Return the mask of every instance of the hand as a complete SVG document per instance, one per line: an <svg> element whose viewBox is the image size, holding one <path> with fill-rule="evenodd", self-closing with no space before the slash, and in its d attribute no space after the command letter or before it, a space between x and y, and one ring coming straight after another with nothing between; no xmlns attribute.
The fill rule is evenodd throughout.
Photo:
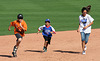
<svg viewBox="0 0 100 61"><path fill-rule="evenodd" d="M82 29L85 29L89 26L86 26Z"/></svg>
<svg viewBox="0 0 100 61"><path fill-rule="evenodd" d="M11 28L11 24L8 28L9 31L11 31L10 26Z"/></svg>
<svg viewBox="0 0 100 61"><path fill-rule="evenodd" d="M25 28L23 27L21 23L20 22L20 26L25 32Z"/></svg>
<svg viewBox="0 0 100 61"><path fill-rule="evenodd" d="M77 32L81 31L79 30L78 28Z"/></svg>
<svg viewBox="0 0 100 61"><path fill-rule="evenodd" d="M39 32L38 30L37 35Z"/></svg>
<svg viewBox="0 0 100 61"><path fill-rule="evenodd" d="M12 31L10 30L12 29L8 28L9 31Z"/></svg>
<svg viewBox="0 0 100 61"><path fill-rule="evenodd" d="M23 28L23 27L20 22L20 27Z"/></svg>
<svg viewBox="0 0 100 61"><path fill-rule="evenodd" d="M56 34L54 32L50 32L52 34Z"/></svg>
<svg viewBox="0 0 100 61"><path fill-rule="evenodd" d="M51 32L49 33L53 34L53 32Z"/></svg>
<svg viewBox="0 0 100 61"><path fill-rule="evenodd" d="M46 34L49 35L48 31Z"/></svg>

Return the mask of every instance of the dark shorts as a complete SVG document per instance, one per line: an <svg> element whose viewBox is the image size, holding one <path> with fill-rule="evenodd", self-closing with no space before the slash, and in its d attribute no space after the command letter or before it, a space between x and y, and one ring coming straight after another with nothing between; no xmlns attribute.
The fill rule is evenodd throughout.
<svg viewBox="0 0 100 61"><path fill-rule="evenodd" d="M16 34L15 35L17 39L16 41L18 41L19 38L24 38L18 33Z"/></svg>
<svg viewBox="0 0 100 61"><path fill-rule="evenodd" d="M47 41L48 41L48 45L49 43L50 45L51 37L43 36L46 42Z"/></svg>

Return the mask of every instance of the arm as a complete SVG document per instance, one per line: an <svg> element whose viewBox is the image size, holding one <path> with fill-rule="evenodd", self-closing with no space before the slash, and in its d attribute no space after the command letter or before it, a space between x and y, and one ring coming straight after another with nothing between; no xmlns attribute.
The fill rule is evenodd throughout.
<svg viewBox="0 0 100 61"><path fill-rule="evenodd" d="M55 30L51 25L52 30L53 31L49 33L53 34L56 34Z"/></svg>
<svg viewBox="0 0 100 61"><path fill-rule="evenodd" d="M24 23L23 27L20 22L20 27L24 30L22 31L27 31L27 25L28 24Z"/></svg>
<svg viewBox="0 0 100 61"><path fill-rule="evenodd" d="M45 25L41 26L38 28L38 30L37 34L42 30Z"/></svg>
<svg viewBox="0 0 100 61"><path fill-rule="evenodd" d="M77 31L78 32L80 32L80 21L81 23L80 19L80 15L79 18L79 25Z"/></svg>
<svg viewBox="0 0 100 61"><path fill-rule="evenodd" d="M83 28L84 29L85 29L92 25L94 20L89 14L88 17L88 18L90 22L91 23Z"/></svg>
<svg viewBox="0 0 100 61"><path fill-rule="evenodd" d="M54 32L49 32L52 34L57 34Z"/></svg>
<svg viewBox="0 0 100 61"><path fill-rule="evenodd" d="M11 29L10 29L12 25L10 23L8 30L11 31Z"/></svg>
<svg viewBox="0 0 100 61"><path fill-rule="evenodd" d="M78 33L80 29L80 23L77 31Z"/></svg>
<svg viewBox="0 0 100 61"><path fill-rule="evenodd" d="M13 26L16 24L13 22L11 22L8 28L9 32L10 31L12 30L10 29L12 25Z"/></svg>
<svg viewBox="0 0 100 61"><path fill-rule="evenodd" d="M37 35L39 32L38 30Z"/></svg>
<svg viewBox="0 0 100 61"><path fill-rule="evenodd" d="M26 22L24 20L23 23L22 23L22 20L19 21L20 22L20 27L22 28L22 31L27 31L27 25ZM21 23L22 23L22 24Z"/></svg>
<svg viewBox="0 0 100 61"><path fill-rule="evenodd" d="M91 23L83 28L84 29L85 29L92 25L93 23L92 21Z"/></svg>

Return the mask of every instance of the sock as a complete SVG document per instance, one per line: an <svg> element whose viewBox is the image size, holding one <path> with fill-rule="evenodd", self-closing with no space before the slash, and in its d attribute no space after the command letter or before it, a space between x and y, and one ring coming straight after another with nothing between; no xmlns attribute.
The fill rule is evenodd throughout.
<svg viewBox="0 0 100 61"><path fill-rule="evenodd" d="M17 52L17 48L18 49L15 45L13 51L13 52Z"/></svg>

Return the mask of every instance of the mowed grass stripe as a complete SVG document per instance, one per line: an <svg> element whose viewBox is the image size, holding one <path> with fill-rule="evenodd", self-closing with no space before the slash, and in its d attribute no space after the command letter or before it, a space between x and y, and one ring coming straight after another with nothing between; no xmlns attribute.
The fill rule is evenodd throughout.
<svg viewBox="0 0 100 61"><path fill-rule="evenodd" d="M28 29L26 33L36 33L39 26L41 26L45 24L45 22L44 24L45 19L49 18L51 21L51 25L57 30L55 31L60 31L75 30L78 28L79 21L78 18L81 13L81 9L83 6L92 5L92 8L90 13L91 15L95 20L95 21L92 28L100 28L99 22L100 24L99 18L100 14L99 16L100 7L99 9L100 5L99 3L100 1L98 0L92 0L94 1L88 0L51 0L53 1L49 0L9 0L11 1L5 0L7 1L3 0L0 0L0 8L1 6L0 11L0 35L7 35L14 34L13 31L14 28L12 26L12 31L9 32L8 29L8 27L10 23L11 22L17 19L17 14L22 13L24 15L24 19L26 22L28 26Z"/></svg>

